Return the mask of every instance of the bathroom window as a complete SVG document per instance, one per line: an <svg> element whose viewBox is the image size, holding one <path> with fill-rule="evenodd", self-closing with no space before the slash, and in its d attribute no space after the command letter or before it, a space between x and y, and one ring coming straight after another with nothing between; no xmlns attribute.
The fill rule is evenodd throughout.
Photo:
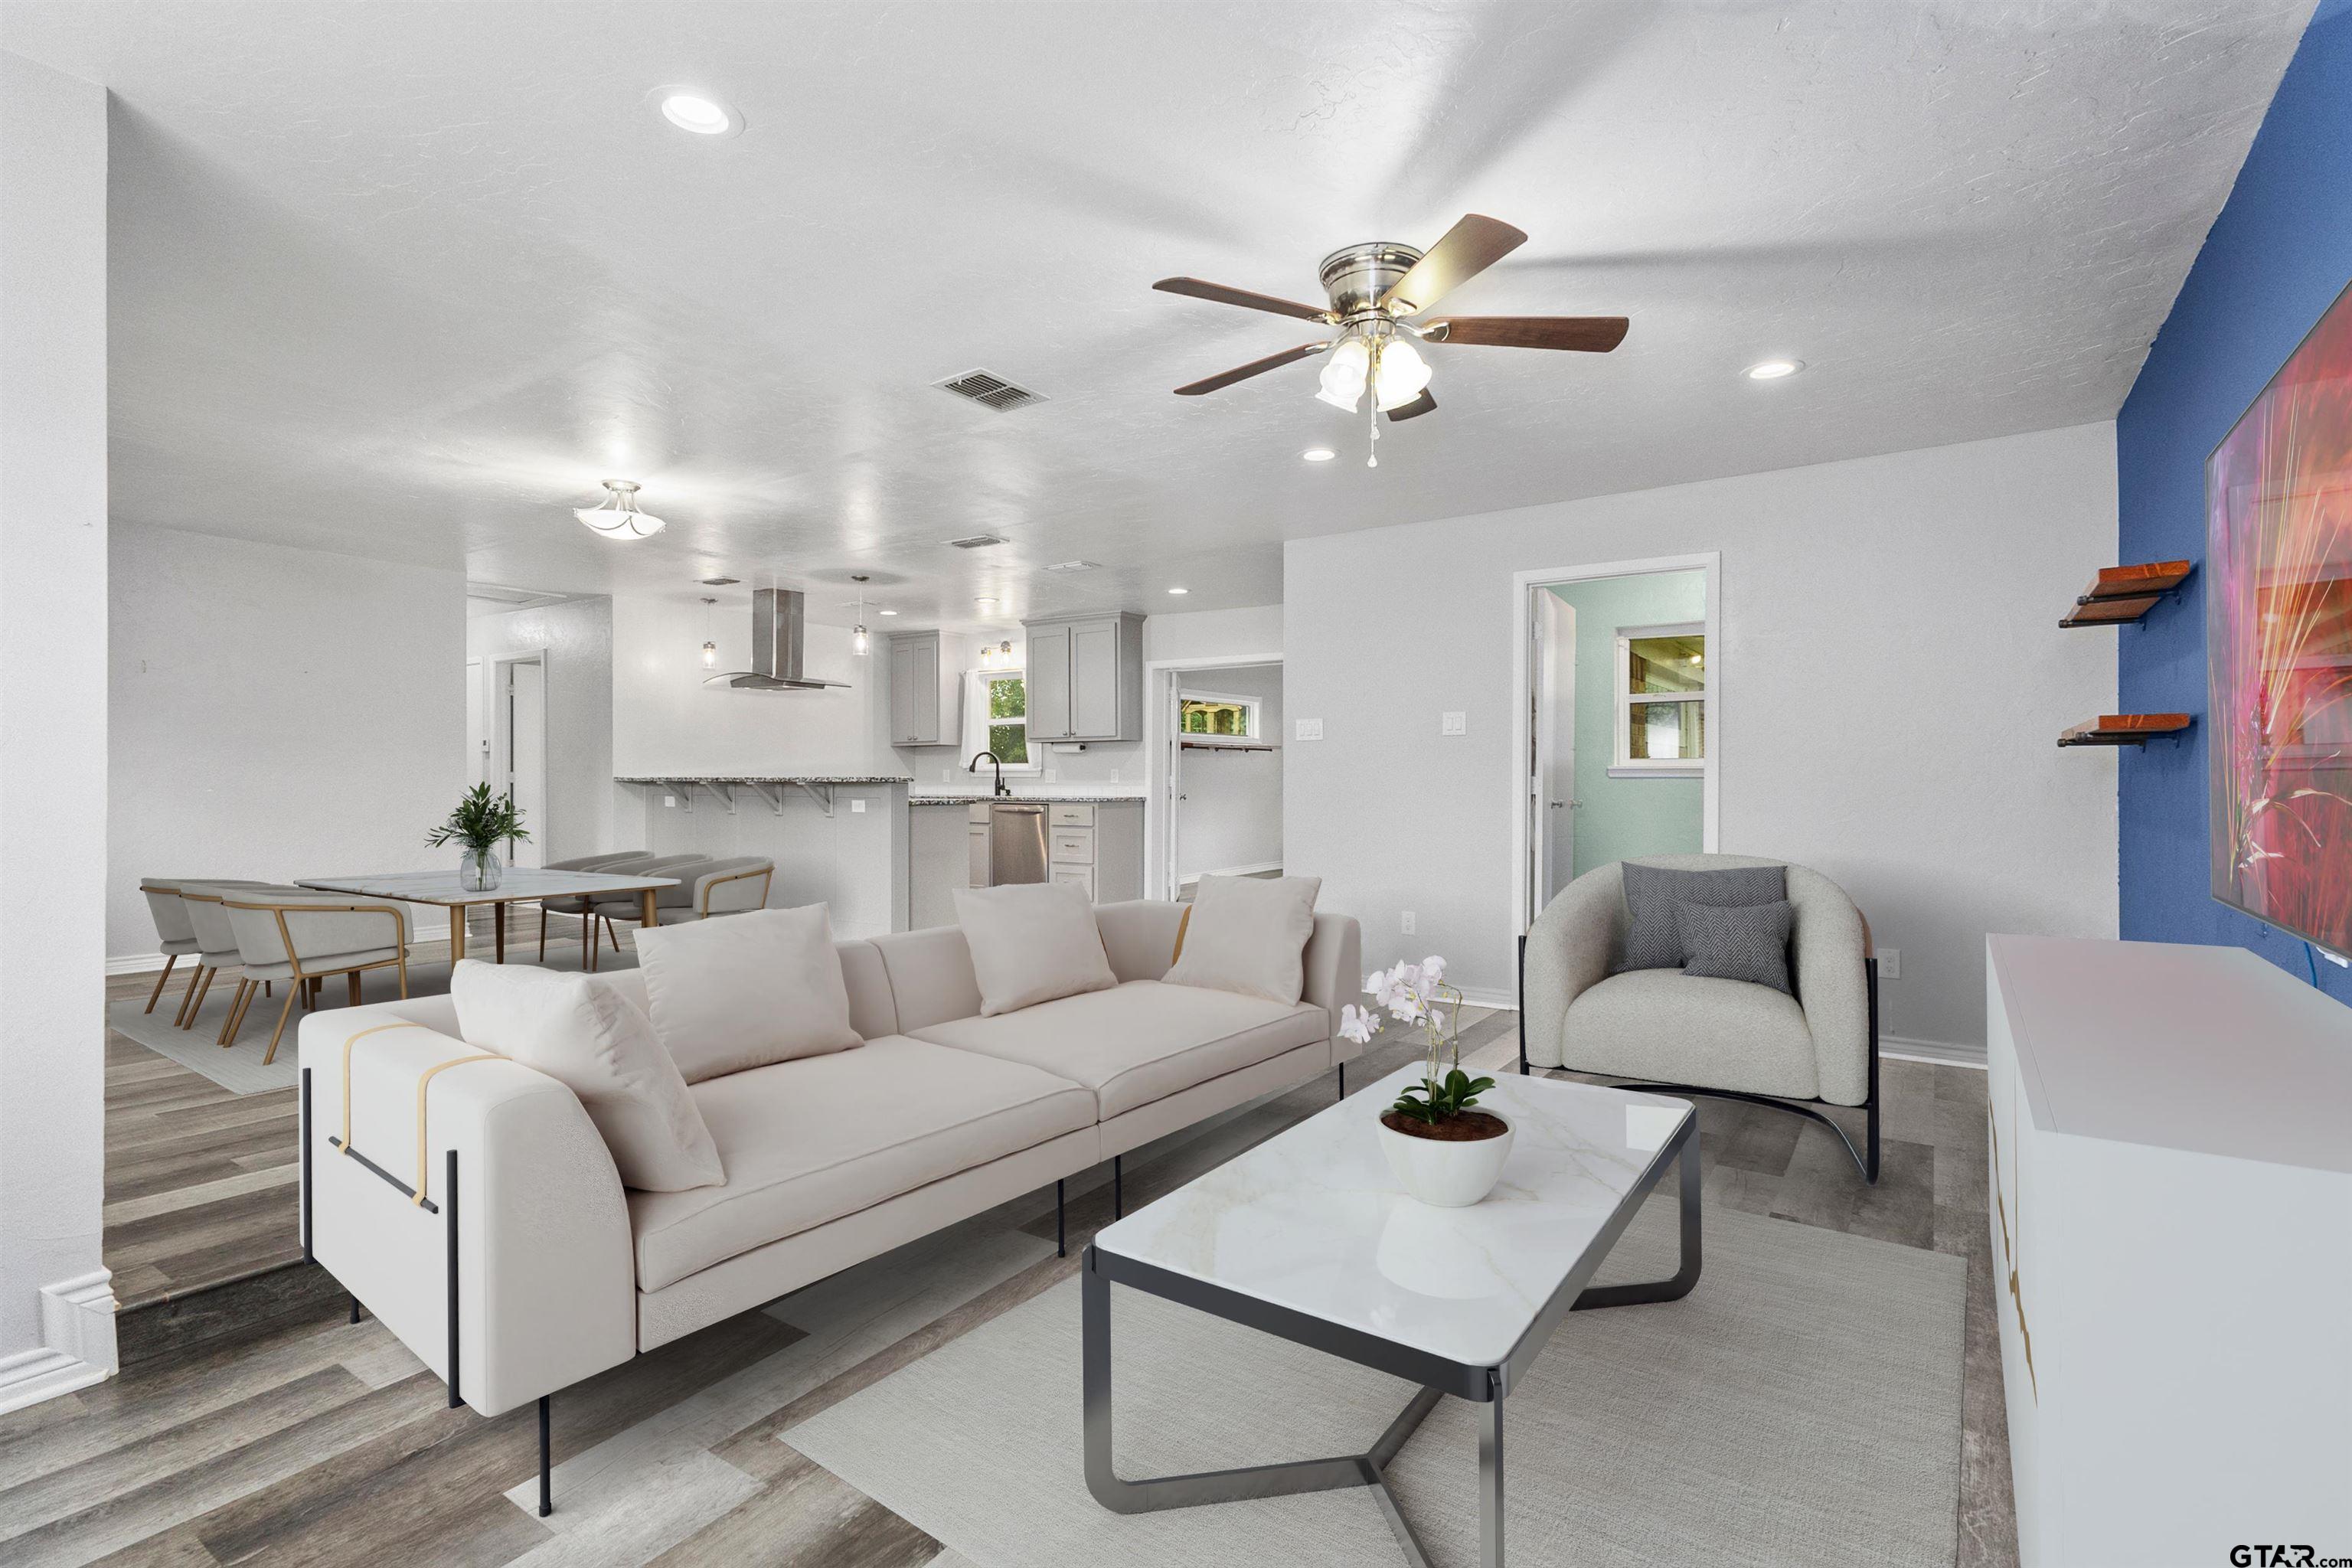
<svg viewBox="0 0 2352 1568"><path fill-rule="evenodd" d="M1610 774L1623 777L1701 777L1705 754L1707 684L1704 624L1684 625L1620 628L1616 640L1615 692L1615 752Z"/></svg>

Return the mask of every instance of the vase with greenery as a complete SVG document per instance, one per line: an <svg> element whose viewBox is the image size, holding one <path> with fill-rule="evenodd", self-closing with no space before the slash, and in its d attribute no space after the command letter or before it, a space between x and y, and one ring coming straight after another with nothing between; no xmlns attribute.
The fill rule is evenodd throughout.
<svg viewBox="0 0 2352 1568"><path fill-rule="evenodd" d="M1382 1013L1422 1032L1427 1047L1421 1080L1408 1085L1379 1120L1381 1142L1392 1172L1412 1195L1434 1206L1465 1207L1481 1201L1499 1180L1513 1138L1507 1120L1477 1103L1479 1094L1496 1086L1492 1077L1473 1076L1461 1068L1458 1026L1463 994L1444 981L1445 960L1433 954L1417 964L1405 962L1369 975L1365 988L1374 1000L1371 1007L1344 1006L1340 1036L1362 1045L1385 1026Z"/></svg>
<svg viewBox="0 0 2352 1568"><path fill-rule="evenodd" d="M427 845L437 848L454 841L464 847L457 873L463 891L488 891L499 886L503 870L496 848L502 840L527 840L530 836L522 825L522 814L509 793L492 796L488 783L480 783L466 793L444 824L427 832Z"/></svg>

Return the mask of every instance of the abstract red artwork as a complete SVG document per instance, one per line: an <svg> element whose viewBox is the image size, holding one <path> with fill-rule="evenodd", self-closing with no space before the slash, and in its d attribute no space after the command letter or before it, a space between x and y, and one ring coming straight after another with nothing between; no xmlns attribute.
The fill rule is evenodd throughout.
<svg viewBox="0 0 2352 1568"><path fill-rule="evenodd" d="M2352 953L2352 289L2331 307L2207 460L2207 498L2211 879L2214 898L2341 954Z"/></svg>

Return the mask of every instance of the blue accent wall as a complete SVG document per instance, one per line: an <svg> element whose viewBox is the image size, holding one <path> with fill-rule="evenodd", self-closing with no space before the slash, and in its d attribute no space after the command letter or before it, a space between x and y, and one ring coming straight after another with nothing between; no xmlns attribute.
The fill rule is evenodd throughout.
<svg viewBox="0 0 2352 1568"><path fill-rule="evenodd" d="M2203 460L2352 277L2352 0L2322 0L2305 35L2234 185L2117 419L2120 562L2205 557ZM2309 973L2303 942L2215 901L2210 892L2206 736L2207 667L2201 572L2180 601L2158 605L2140 625L2105 634L2118 637L2119 691L2125 711L2192 711L2200 719L2189 740L2122 750L2119 771L2120 934L2126 939L2246 946L2300 975ZM2319 959L2319 977L2329 994L2352 1002L2352 973Z"/></svg>

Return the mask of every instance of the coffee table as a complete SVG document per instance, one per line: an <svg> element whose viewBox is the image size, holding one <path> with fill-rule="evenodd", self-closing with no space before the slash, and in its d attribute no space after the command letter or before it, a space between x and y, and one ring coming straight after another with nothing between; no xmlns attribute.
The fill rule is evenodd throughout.
<svg viewBox="0 0 2352 1568"><path fill-rule="evenodd" d="M643 922L648 929L656 922L656 903L658 889L677 885L677 879L509 867L496 889L473 892L463 889L455 870L395 873L304 879L295 885L309 889L446 906L449 909L450 961L453 964L467 956L466 914L470 907L489 904L494 910L494 953L497 962L503 963L507 903L571 897L641 893Z"/></svg>
<svg viewBox="0 0 2352 1568"><path fill-rule="evenodd" d="M1676 1300L1692 1290L1701 1272L1700 1158L1696 1112L1686 1100L1548 1079L1505 1075L1480 1100L1513 1122L1515 1142L1500 1184L1484 1203L1466 1209L1432 1209L1402 1193L1379 1150L1376 1120L1423 1071L1417 1064L1381 1080L1098 1232L1082 1260L1085 1471L1089 1490L1105 1508L1126 1513L1368 1486L1410 1563L1425 1568L1430 1561L1388 1485L1384 1470L1442 1394L1479 1405L1481 1568L1501 1568L1504 1559L1504 1402L1570 1310ZM1130 1481L1112 1469L1111 1286L1114 1281L1422 1384L1421 1391L1362 1454ZM1670 1164L1680 1163L1680 1268L1667 1280L1593 1287L1588 1281Z"/></svg>

